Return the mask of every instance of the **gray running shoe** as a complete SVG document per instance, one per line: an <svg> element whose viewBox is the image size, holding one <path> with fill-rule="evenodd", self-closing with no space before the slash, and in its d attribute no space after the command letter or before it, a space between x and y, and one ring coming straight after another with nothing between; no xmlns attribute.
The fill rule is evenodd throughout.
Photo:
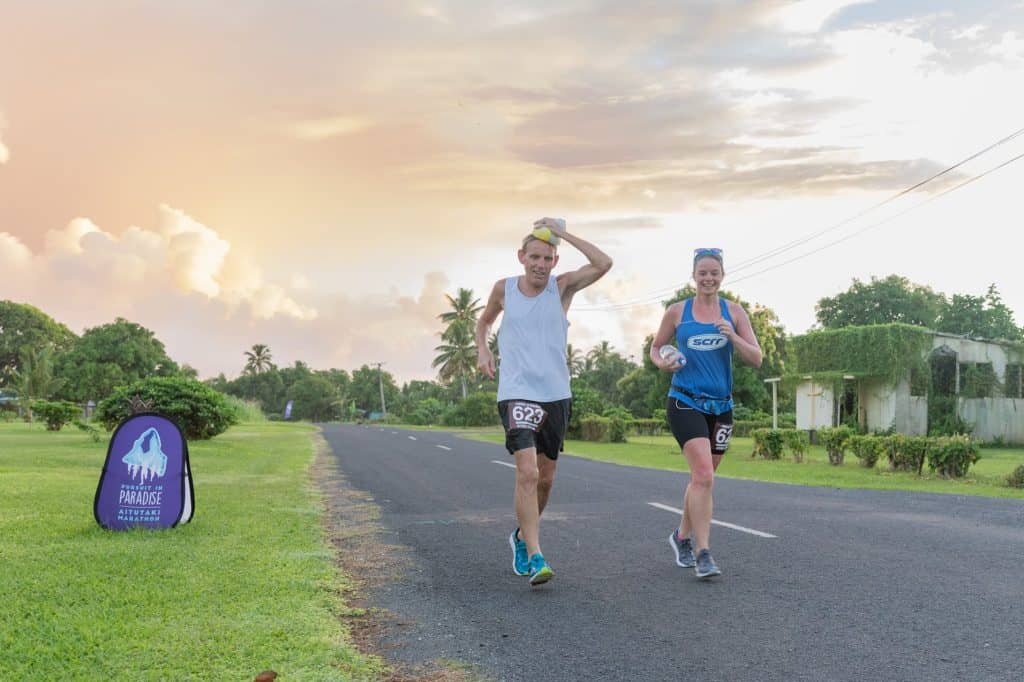
<svg viewBox="0 0 1024 682"><path fill-rule="evenodd" d="M708 549L703 549L697 554L696 558L695 573L698 578L708 578L721 575L721 571L715 563Z"/></svg>
<svg viewBox="0 0 1024 682"><path fill-rule="evenodd" d="M669 538L669 543L675 554L677 565L686 568L694 567L696 563L690 538L685 538L682 540L677 540L677 531L673 530Z"/></svg>

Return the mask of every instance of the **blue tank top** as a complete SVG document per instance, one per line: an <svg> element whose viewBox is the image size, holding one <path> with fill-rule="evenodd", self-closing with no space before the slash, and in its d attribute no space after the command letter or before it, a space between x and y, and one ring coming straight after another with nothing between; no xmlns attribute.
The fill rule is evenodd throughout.
<svg viewBox="0 0 1024 682"><path fill-rule="evenodd" d="M499 363L497 400L501 401L514 399L541 402L552 402L571 398L570 380L566 359L568 322L562 304L556 277L551 275L546 286L537 296L528 297L519 290L517 277L510 277L505 280L504 310L498 335Z"/></svg>
<svg viewBox="0 0 1024 682"><path fill-rule="evenodd" d="M670 391L668 395L701 412L711 414L722 414L733 409L732 392L732 344L727 337L720 333L715 325L702 323L695 320L692 313L692 299L686 299L680 322L676 329L676 346L685 356L687 364L673 374ZM720 297L719 301L723 318L732 323L726 300Z"/></svg>

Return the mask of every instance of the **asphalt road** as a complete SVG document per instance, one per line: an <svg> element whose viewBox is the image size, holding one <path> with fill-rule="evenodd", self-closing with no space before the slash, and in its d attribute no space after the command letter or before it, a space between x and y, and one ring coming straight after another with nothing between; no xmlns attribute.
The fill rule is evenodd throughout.
<svg viewBox="0 0 1024 682"><path fill-rule="evenodd" d="M370 493L381 509L386 542L401 544L413 562L400 578L374 591L370 599L407 625L387 634L392 656L411 663L446 658L466 663L497 680L955 680L1024 680L1024 505L1021 501L882 491L842 490L716 479L714 519L726 524L712 526L712 551L724 575L706 582L676 564L667 540L679 517L667 508L679 508L686 474L612 465L562 454L550 504L542 520L541 544L556 578L536 589L512 572L508 535L516 525L512 508L514 470L503 446L464 440L448 433L328 424L322 430L351 486Z"/></svg>

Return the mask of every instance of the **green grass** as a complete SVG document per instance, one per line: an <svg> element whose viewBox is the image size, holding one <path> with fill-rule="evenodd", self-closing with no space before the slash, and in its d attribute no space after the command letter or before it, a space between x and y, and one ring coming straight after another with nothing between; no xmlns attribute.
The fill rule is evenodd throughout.
<svg viewBox="0 0 1024 682"><path fill-rule="evenodd" d="M189 444L196 496L196 513L191 524L165 531L104 532L93 520L92 504L107 445L72 429L50 434L36 425L0 423L0 679L11 680L250 680L263 669L276 669L284 680L377 679L382 665L351 647L338 615L346 611L339 594L347 585L334 567L321 525L322 506L309 484L308 469L314 457L311 426L265 423L241 425L210 441Z"/></svg>
<svg viewBox="0 0 1024 682"><path fill-rule="evenodd" d="M1007 488L1004 484L1007 475L1017 466L1024 463L1024 448L984 448L981 452L982 459L972 467L964 479L952 480L929 474L926 464L923 476L887 471L888 464L881 462L873 469L862 467L854 456L848 454L842 466L828 465L827 455L821 446L812 446L801 463L795 463L787 452L786 459L773 461L750 458L754 442L749 438L733 438L728 453L721 462L717 475L732 478L824 487L902 490L1024 499L1024 489ZM598 443L575 440L566 441L565 453L605 462L675 471L687 471L686 463L673 436L631 436L628 443ZM465 437L496 443L505 443L503 434L466 434Z"/></svg>

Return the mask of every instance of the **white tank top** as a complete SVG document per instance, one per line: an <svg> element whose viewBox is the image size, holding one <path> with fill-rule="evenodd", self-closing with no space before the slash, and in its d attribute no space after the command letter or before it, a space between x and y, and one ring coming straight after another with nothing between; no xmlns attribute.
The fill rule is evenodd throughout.
<svg viewBox="0 0 1024 682"><path fill-rule="evenodd" d="M571 398L570 381L566 358L567 333L568 323L563 308L556 278L551 275L543 291L534 297L528 297L519 290L517 276L505 279L505 295L503 316L498 335L499 361L499 382L497 394L498 401L519 399L540 402L551 402Z"/></svg>

